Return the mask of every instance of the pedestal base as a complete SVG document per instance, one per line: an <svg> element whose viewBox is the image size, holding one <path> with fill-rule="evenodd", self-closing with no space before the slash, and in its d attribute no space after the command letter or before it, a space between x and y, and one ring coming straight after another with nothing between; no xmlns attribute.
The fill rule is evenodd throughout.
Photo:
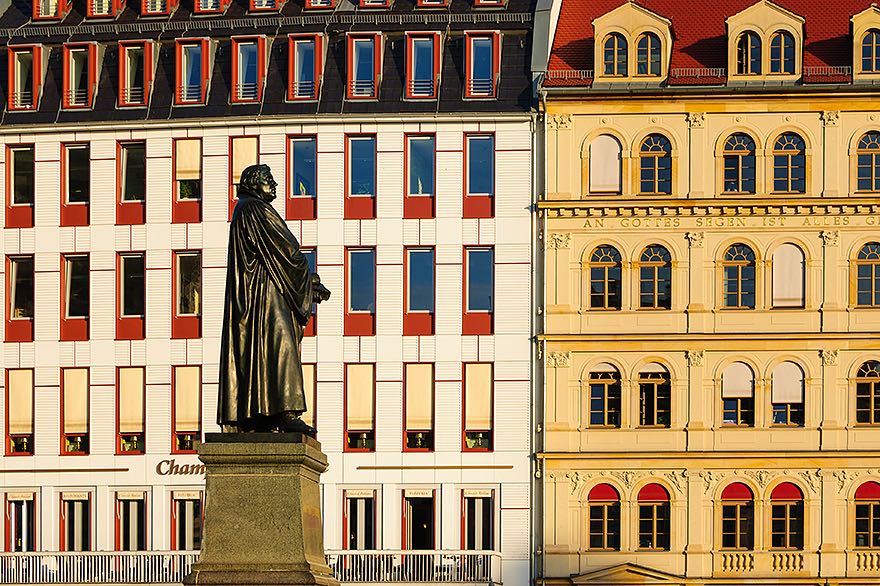
<svg viewBox="0 0 880 586"><path fill-rule="evenodd" d="M209 434L199 448L199 456L206 469L206 496L204 533L200 558L183 584L238 586L309 585L338 586L324 556L319 484L319 476L327 467L327 460L316 440L302 434L259 433L233 434Z"/></svg>

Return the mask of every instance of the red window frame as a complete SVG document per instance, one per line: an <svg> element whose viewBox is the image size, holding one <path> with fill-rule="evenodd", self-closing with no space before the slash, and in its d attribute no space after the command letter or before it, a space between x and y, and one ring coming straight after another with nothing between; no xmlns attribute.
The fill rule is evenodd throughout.
<svg viewBox="0 0 880 586"><path fill-rule="evenodd" d="M499 32L495 31L467 31L465 35L465 99L497 99L500 72L500 62L501 36ZM490 93L473 92L473 80L471 74L471 58L473 47L473 40L479 38L492 38L493 60L493 67L492 90ZM493 4L490 6L498 6L498 4Z"/></svg>
<svg viewBox="0 0 880 586"><path fill-rule="evenodd" d="M174 250L172 254L172 314L171 335L172 339L196 339L201 337L201 323L202 319L201 308L197 315L179 315L179 307L179 269L181 256L198 256L200 269L200 288L203 283L202 250Z"/></svg>
<svg viewBox="0 0 880 586"><path fill-rule="evenodd" d="M248 5L248 10L252 12L279 12L283 6L286 0L263 0L263 3L267 4L271 4L271 6L258 6L258 0L249 0Z"/></svg>
<svg viewBox="0 0 880 586"><path fill-rule="evenodd" d="M403 367L403 376L402 419L403 423L402 428L402 452L434 452L436 447L436 364L432 362L431 363L417 362L404 362ZM432 417L431 421L432 425L430 429L408 429L407 424L407 402L406 367L411 364L430 365L432 370L431 393ZM417 448L410 448L407 444L407 437L409 433L427 433L431 435L431 447Z"/></svg>
<svg viewBox="0 0 880 586"><path fill-rule="evenodd" d="M232 82L231 103L257 103L262 101L266 71L266 51L265 36L260 35L256 36L234 37L231 39L232 49ZM239 54L238 49L240 44L249 44L256 43L258 59L257 72L258 76L256 96L252 98L245 98L241 97L241 88L238 82L239 66Z"/></svg>
<svg viewBox="0 0 880 586"><path fill-rule="evenodd" d="M436 251L434 247L420 246L404 247L404 286L403 307L404 311L403 320L403 336L434 335L436 304ZM429 250L433 252L434 264L434 311L429 312L423 311L409 311L409 302L410 276L409 274L410 251Z"/></svg>
<svg viewBox="0 0 880 586"><path fill-rule="evenodd" d="M91 159L91 154L90 143L86 142L61 143L61 160L60 164L61 172L60 226L85 226L89 225L90 208L90 202L80 203L72 203L68 201L69 197L68 188L68 152L70 147L80 147L84 146L88 149Z"/></svg>
<svg viewBox="0 0 880 586"><path fill-rule="evenodd" d="M180 498L176 498L176 493L185 492L191 492L185 491L171 490L170 525L170 550L179 552L177 538L179 520L177 516L177 510L176 501L188 501L197 499ZM204 532L204 515L205 495L203 490L191 491L199 493L200 508L199 512L201 521L202 533Z"/></svg>
<svg viewBox="0 0 880 586"><path fill-rule="evenodd" d="M146 175L146 141L118 141L116 151L116 189L117 193L116 202L116 225L139 225L145 223L146 201L146 191L147 181L145 180L143 199L139 201L125 201L123 198L123 180L124 170L123 151L126 146L143 144L144 148L145 177Z"/></svg>
<svg viewBox="0 0 880 586"><path fill-rule="evenodd" d="M407 489L402 490L402 500L401 519L402 523L401 532L401 549L406 550L406 545L408 538L406 529L408 524L407 519L407 505L406 501L410 498L430 498L432 501L432 550L437 544L437 498L436 489L431 489L431 496L427 497L407 496Z"/></svg>
<svg viewBox="0 0 880 586"><path fill-rule="evenodd" d="M507 3L506 0L474 0L474 8L500 8L505 7Z"/></svg>
<svg viewBox="0 0 880 586"><path fill-rule="evenodd" d="M92 19L93 18L99 18L104 19L115 18L122 9L124 9L124 3L120 0L110 0L110 12L97 12L94 10L95 6L95 0L86 0L86 18Z"/></svg>
<svg viewBox="0 0 880 586"><path fill-rule="evenodd" d="M186 368L198 368L199 376L199 422L198 429L195 433L198 441L201 441L202 435L202 411L201 407L203 398L202 369L201 365L191 365L181 364L172 366L171 389L171 454L192 454L196 453L195 447L191 450L182 450L177 448L177 433L188 434L193 432L185 430L178 433L177 427L176 414L176 395L177 391L176 376L176 369L181 367Z"/></svg>
<svg viewBox="0 0 880 586"><path fill-rule="evenodd" d="M146 390L146 376L145 367L141 366L116 366L116 372L115 395L115 421L116 447L115 451L116 455L142 455L146 453L146 410L147 404L146 399L147 395ZM122 369L135 369L138 368L143 371L143 379L142 420L141 445L139 450L130 450L126 451L122 450L122 434L120 431L120 419L119 415L120 397L120 374Z"/></svg>
<svg viewBox="0 0 880 586"><path fill-rule="evenodd" d="M405 97L409 100L437 100L439 93L439 89L441 81L441 52L442 40L440 32L422 32L418 33L406 33L406 68ZM413 86L414 78L413 73L414 61L413 44L416 39L431 39L433 43L433 89L431 95L418 95L413 92Z"/></svg>
<svg viewBox="0 0 880 586"><path fill-rule="evenodd" d="M336 8L336 0L305 0L304 8L307 10L328 10Z"/></svg>
<svg viewBox="0 0 880 586"><path fill-rule="evenodd" d="M374 9L390 8L393 0L358 0L358 4L359 8Z"/></svg>
<svg viewBox="0 0 880 586"><path fill-rule="evenodd" d="M175 105L204 105L207 101L208 86L210 75L209 38L187 38L185 39L177 39L175 42ZM199 100L187 99L182 84L184 72L182 71L183 57L183 47L193 45L200 45L201 49L201 94ZM233 64L236 62L233 56Z"/></svg>
<svg viewBox="0 0 880 586"><path fill-rule="evenodd" d="M67 288L69 276L67 270L67 261L69 257L79 257L84 258L89 262L90 258L89 254L77 253L61 254L61 276L60 283L61 287L60 296L60 341L85 341L89 339L89 329L90 317L67 317Z"/></svg>
<svg viewBox="0 0 880 586"><path fill-rule="evenodd" d="M7 101L7 110L12 111L32 111L37 110L40 101L43 78L43 64L42 60L43 50L42 45L12 45L7 47L8 56L7 61L7 86L8 90ZM21 91L16 84L15 55L29 51L32 55L32 98L30 106L17 106L15 95ZM40 0L34 0L35 6Z"/></svg>
<svg viewBox="0 0 880 586"><path fill-rule="evenodd" d="M177 7L178 3L178 0L141 0L141 16L168 16L172 14ZM166 4L162 10L153 10L151 6L151 1L156 3L163 2Z"/></svg>
<svg viewBox="0 0 880 586"><path fill-rule="evenodd" d="M383 46L381 33L348 33L346 44L346 62L347 66L346 81L346 99L351 100L374 100L378 99L379 89L381 83ZM372 39L374 52L373 59L374 70L373 75L373 87L371 94L355 94L354 91L354 47L355 41Z"/></svg>
<svg viewBox="0 0 880 586"><path fill-rule="evenodd" d="M323 79L324 39L323 34L290 34L288 37L288 82L287 101L308 101L317 99ZM313 39L315 47L314 51L315 55L314 72L315 80L312 94L308 96L298 96L296 91L295 50L296 41Z"/></svg>
<svg viewBox="0 0 880 586"><path fill-rule="evenodd" d="M34 447L35 405L35 389L34 368L8 368L4 370L4 393L5 447L4 454L9 457L34 456ZM27 370L31 371L32 388L31 411L31 431L29 445L29 451L25 452L13 452L11 449L12 434L9 433L10 428L9 415L9 371Z"/></svg>
<svg viewBox="0 0 880 586"><path fill-rule="evenodd" d="M460 491L461 496L460 505L461 520L460 531L460 549L467 552L467 538L466 499L471 498L485 498L489 500L492 545L494 550L496 544L496 530L495 532L496 511L495 507L496 503L494 489L485 489L486 495L480 496L473 494L468 494L468 492L483 492L479 489L464 489Z"/></svg>
<svg viewBox="0 0 880 586"><path fill-rule="evenodd" d="M59 415L60 425L60 450L59 452L61 456L78 456L89 455L90 451L88 440L90 437L91 417L90 408L91 391L90 384L90 369L87 367L71 367L67 368L61 368L60 387L60 411ZM87 430L85 434L65 434L64 414L65 408L64 398L65 394L64 373L65 370L86 370L86 397L87 413L89 416L87 420ZM65 450L65 443L67 435L85 435L87 439L87 449L82 451L73 451L69 452Z"/></svg>
<svg viewBox="0 0 880 586"><path fill-rule="evenodd" d="M118 489L114 495L114 547L116 551L122 551L122 533L120 509L120 504L138 500L143 500L144 516L144 542L147 549L149 545L150 527L150 518L148 506L148 499L147 492L143 490L143 498L139 499L123 499L118 497Z"/></svg>
<svg viewBox="0 0 880 586"><path fill-rule="evenodd" d="M494 316L495 298L493 295L493 302L491 311L468 311L468 278L469 277L468 254L469 250L488 250L492 251L493 269L492 281L494 286L496 281L494 272L496 264L494 246L473 245L464 247L462 263L462 273L463 277L462 290L462 335L492 335L494 328Z"/></svg>
<svg viewBox="0 0 880 586"><path fill-rule="evenodd" d="M372 530L371 540L374 547L377 543L377 530L378 502L375 488L374 489L343 490L342 500L343 502L342 513L342 545L343 549L351 551L358 551L351 548L350 530L351 520L350 522L349 500L372 499L373 503L372 510Z"/></svg>
<svg viewBox="0 0 880 586"><path fill-rule="evenodd" d="M88 42L90 43L73 43L64 45L62 55L63 69L63 92L62 107L65 109L89 109L93 107L94 97L97 84L97 47L96 43ZM87 96L84 104L73 103L71 92L70 66L72 50L87 49L88 67L87 71L88 79Z"/></svg>
<svg viewBox="0 0 880 586"><path fill-rule="evenodd" d="M123 286L122 282L123 274L123 257L130 257L141 255L144 259L144 309L146 313L146 253L143 251L133 251L129 252L117 252L116 262L116 340L141 340L145 338L145 315L139 316L124 316L122 312L123 310Z"/></svg>
<svg viewBox="0 0 880 586"><path fill-rule="evenodd" d="M404 139L404 193L403 218L408 219L429 219L435 217L435 200L437 188L437 160L436 135L432 133L406 133ZM433 168L434 186L431 194L426 195L410 194L410 140L420 138L434 138L434 153Z"/></svg>
<svg viewBox="0 0 880 586"><path fill-rule="evenodd" d="M58 0L58 3L55 14L47 15L40 14L40 0L32 0L32 20L37 21L42 21L61 20L69 13L72 3L67 0Z"/></svg>
<svg viewBox="0 0 880 586"><path fill-rule="evenodd" d="M378 265L375 247L354 246L345 248L344 285L345 289L344 300L345 305L344 336L374 336L376 329L376 318L375 305L377 300L376 289L377 269ZM349 288L351 265L351 251L368 250L373 251L374 267L374 279L373 288L374 312L360 311L351 311L350 306L350 295Z"/></svg>
<svg viewBox="0 0 880 586"><path fill-rule="evenodd" d="M78 501L83 499L65 499L63 491L59 496L59 502L60 506L59 515L59 549L62 551L72 551L67 549L66 537L67 535L67 520L64 503L67 501ZM85 545L84 551L92 551L94 540L94 522L92 507L93 496L91 491L82 491L87 493L86 504L86 512L89 529L89 543Z"/></svg>
<svg viewBox="0 0 880 586"><path fill-rule="evenodd" d="M9 552L18 551L39 551L37 524L39 514L37 502L37 494L33 491L24 490L20 493L30 493L31 497L30 499L21 498L9 499L9 493L4 494L3 500L4 508L4 524L3 551ZM28 520L28 532L33 538L33 549L20 549L16 550L13 542L11 512L12 503L32 502L33 514Z"/></svg>
<svg viewBox="0 0 880 586"><path fill-rule="evenodd" d="M204 185L202 184L204 175L203 161L204 153L204 145L202 139L197 137L188 138L177 138L173 140L172 149L172 223L197 223L201 222L202 209L202 204L204 193ZM200 174L200 196L197 198L181 199L180 196L177 175L177 143L182 140L198 140L200 144L199 164Z"/></svg>
<svg viewBox="0 0 880 586"><path fill-rule="evenodd" d="M206 8L202 6L202 0L193 0L194 5L193 8L193 14L202 15L206 15L221 14L225 12L232 0L217 0L217 8Z"/></svg>
<svg viewBox="0 0 880 586"><path fill-rule="evenodd" d="M493 452L495 445L494 429L495 417L495 405L494 401L495 389L495 366L494 362L488 362L475 361L462 363L461 378L461 452ZM468 364L490 364L490 398L489 396L491 415L491 420L490 429L486 430L475 429L471 430L467 429L467 412L466 414L467 385L466 368ZM467 432L488 432L489 436L489 447L483 448L480 447L472 448L467 447Z"/></svg>
<svg viewBox="0 0 880 586"><path fill-rule="evenodd" d="M228 143L228 182L229 184L228 217L231 222L234 209L238 202L237 191L237 187L234 181L234 143L236 139L256 139L257 147L257 160L254 164L259 163L259 150L260 146L259 135L241 135L237 136L230 136Z"/></svg>
<svg viewBox="0 0 880 586"><path fill-rule="evenodd" d="M495 132L474 132L464 134L464 150L463 157L464 165L462 183L463 181L463 218L494 218L494 205L496 186L497 164L496 157L497 153ZM493 146L492 185L492 194L470 193L470 178L469 139L482 137L491 137Z"/></svg>
<svg viewBox="0 0 880 586"><path fill-rule="evenodd" d="M286 177L290 180L286 181L286 219L293 220L314 220L317 216L317 202L318 176L317 169L319 154L317 147L317 135L287 135ZM294 152L293 143L299 140L308 140L309 138L315 141L315 161L316 170L314 184L314 194L309 194L305 196L295 195L296 188L293 175L295 166L293 159Z"/></svg>
<svg viewBox="0 0 880 586"><path fill-rule="evenodd" d="M451 0L416 0L416 8L445 8L449 6Z"/></svg>
<svg viewBox="0 0 880 586"><path fill-rule="evenodd" d="M375 363L352 363L347 362L343 364L343 426L344 430L343 439L343 452L375 452L376 438L376 402L377 372ZM347 367L353 364L371 364L373 367L373 374L372 397L373 403L372 414L373 412L372 430L359 430L349 431L348 427L347 398L348 390ZM362 448L350 447L348 439L351 433L372 433L373 447Z"/></svg>
<svg viewBox="0 0 880 586"><path fill-rule="evenodd" d="M13 176L12 154L13 150L29 149L33 151L34 155L34 183L36 192L36 150L34 144L11 144L6 146L5 159L6 186L5 205L5 227L10 228L30 228L34 226L34 212L36 193L34 193L34 201L26 204L17 204L13 203Z"/></svg>
<svg viewBox="0 0 880 586"><path fill-rule="evenodd" d="M148 105L152 86L153 68L153 42L147 40L139 41L120 41L118 45L118 85L119 89L118 100L119 107L142 107ZM136 48L141 47L143 51L144 66L144 79L143 96L140 101L131 100L127 95L127 67L126 50L130 48Z"/></svg>
<svg viewBox="0 0 880 586"><path fill-rule="evenodd" d="M351 176L351 162L352 150L350 146L352 139L372 138L374 147L374 164L373 168L374 180L373 185L374 191L378 192L378 142L376 134L353 134L345 136L344 154L345 160L344 176L345 186L344 219L374 219L376 215L376 206L377 192L370 195L352 195L350 182Z"/></svg>
<svg viewBox="0 0 880 586"><path fill-rule="evenodd" d="M11 265L13 260L30 258L32 262L36 259L33 254L6 255L5 264L6 277L5 289L6 309L5 342L34 342L34 335L35 307L33 316L22 318L13 318L11 305L12 301L11 288L12 290L12 280ZM34 270L34 298L36 290L36 275L37 273L35 265ZM35 306L35 298L33 302Z"/></svg>
<svg viewBox="0 0 880 586"><path fill-rule="evenodd" d="M313 304L311 316L304 329L303 336L308 337L316 336L317 320L317 304ZM317 247L300 247L301 252L313 252L315 261L315 269L317 269L318 256L317 255Z"/></svg>

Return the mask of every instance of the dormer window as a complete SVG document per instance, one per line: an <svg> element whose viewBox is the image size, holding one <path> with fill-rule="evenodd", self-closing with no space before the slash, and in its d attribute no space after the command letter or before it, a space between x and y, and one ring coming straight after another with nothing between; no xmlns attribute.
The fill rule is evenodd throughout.
<svg viewBox="0 0 880 586"><path fill-rule="evenodd" d="M96 47L93 43L85 45L65 45L63 51L64 72L63 77L64 88L63 105L65 109L88 108L92 105L96 83Z"/></svg>
<svg viewBox="0 0 880 586"><path fill-rule="evenodd" d="M87 0L87 18L115 18L120 9L120 0Z"/></svg>
<svg viewBox="0 0 880 586"><path fill-rule="evenodd" d="M179 39L176 44L177 69L176 74L176 104L202 104L206 102L207 88L209 76L208 39L181 40Z"/></svg>
<svg viewBox="0 0 880 586"><path fill-rule="evenodd" d="M152 66L152 52L153 46L150 41L121 42L119 48L119 103L120 107L133 106L145 106L148 102L153 71Z"/></svg>
<svg viewBox="0 0 880 586"><path fill-rule="evenodd" d="M331 9L335 7L335 0L305 0L305 5L303 6L307 9Z"/></svg>
<svg viewBox="0 0 880 586"><path fill-rule="evenodd" d="M42 74L43 64L42 59L43 51L41 46L8 47L8 110L34 110L38 107L42 81Z"/></svg>
<svg viewBox="0 0 880 586"><path fill-rule="evenodd" d="M431 99L437 97L439 86L440 64L440 37L439 33L407 35L407 76L406 97L410 99Z"/></svg>
<svg viewBox="0 0 880 586"><path fill-rule="evenodd" d="M67 0L32 0L33 12L32 16L34 20L59 20L65 17L69 11L70 7Z"/></svg>
<svg viewBox="0 0 880 586"><path fill-rule="evenodd" d="M374 99L378 97L378 89L381 76L382 59L381 34L370 34L368 35L349 35L348 40L348 88L347 95L348 99Z"/></svg>
<svg viewBox="0 0 880 586"><path fill-rule="evenodd" d="M642 76L661 76L661 46L659 37L652 33L644 33L639 38L637 42L637 75Z"/></svg>
<svg viewBox="0 0 880 586"><path fill-rule="evenodd" d="M789 33L785 31L777 31L772 35L770 45L770 74L795 74L795 42L793 36Z"/></svg>
<svg viewBox="0 0 880 586"><path fill-rule="evenodd" d="M255 12L266 12L279 10L284 0L249 0L249 10Z"/></svg>
<svg viewBox="0 0 880 586"><path fill-rule="evenodd" d="M362 8L390 8L392 0L359 0L359 6Z"/></svg>
<svg viewBox="0 0 880 586"><path fill-rule="evenodd" d="M232 102L260 102L262 95L266 59L265 50L265 37L249 37L251 38L232 39L233 55L233 89Z"/></svg>
<svg viewBox="0 0 880 586"><path fill-rule="evenodd" d="M496 32L467 32L466 37L465 67L466 77L465 98L495 98L497 94L497 88L500 71L500 34Z"/></svg>
<svg viewBox="0 0 880 586"><path fill-rule="evenodd" d="M449 4L449 0L417 0L416 7L423 8L446 8Z"/></svg>
<svg viewBox="0 0 880 586"><path fill-rule="evenodd" d="M289 35L289 79L288 100L292 101L317 99L322 71L323 49L323 35Z"/></svg>
<svg viewBox="0 0 880 586"><path fill-rule="evenodd" d="M228 0L194 0L194 14L216 14L224 12L228 6L229 2Z"/></svg>
<svg viewBox="0 0 880 586"><path fill-rule="evenodd" d="M169 16L177 4L177 0L142 0L141 9L141 16ZM202 0L195 0L198 2Z"/></svg>
<svg viewBox="0 0 880 586"><path fill-rule="evenodd" d="M627 76L627 60L628 46L625 37L619 33L612 33L606 37L603 43L604 67L604 75L609 76Z"/></svg>
<svg viewBox="0 0 880 586"><path fill-rule="evenodd" d="M880 30L873 29L866 32L862 38L861 45L861 71L864 73L880 73Z"/></svg>
<svg viewBox="0 0 880 586"><path fill-rule="evenodd" d="M761 75L761 39L756 33L749 31L741 34L737 41L737 75Z"/></svg>
<svg viewBox="0 0 880 586"><path fill-rule="evenodd" d="M474 8L487 8L504 7L506 0L474 0Z"/></svg>

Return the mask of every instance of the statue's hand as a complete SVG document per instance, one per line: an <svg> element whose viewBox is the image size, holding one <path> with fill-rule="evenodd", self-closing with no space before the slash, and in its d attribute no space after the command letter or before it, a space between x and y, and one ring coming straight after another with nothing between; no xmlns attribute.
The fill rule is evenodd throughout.
<svg viewBox="0 0 880 586"><path fill-rule="evenodd" d="M320 281L319 274L313 273L311 277L312 282L313 300L316 303L320 303L330 298L331 293Z"/></svg>

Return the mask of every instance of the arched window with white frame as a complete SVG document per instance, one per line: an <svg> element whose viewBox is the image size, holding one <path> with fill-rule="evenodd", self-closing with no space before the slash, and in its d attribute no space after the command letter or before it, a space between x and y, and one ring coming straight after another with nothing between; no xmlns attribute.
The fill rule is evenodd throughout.
<svg viewBox="0 0 880 586"><path fill-rule="evenodd" d="M795 363L787 361L779 364L772 371L771 401L772 407L772 422L774 426L782 426L803 427L805 415L804 398L804 374L802 369Z"/></svg>
<svg viewBox="0 0 880 586"><path fill-rule="evenodd" d="M621 181L622 151L620 142L614 137L606 134L602 134L593 139L589 146L589 192L595 194L621 194Z"/></svg>
<svg viewBox="0 0 880 586"><path fill-rule="evenodd" d="M743 362L734 362L726 367L722 374L722 422L726 426L754 427L754 375L752 369Z"/></svg>

